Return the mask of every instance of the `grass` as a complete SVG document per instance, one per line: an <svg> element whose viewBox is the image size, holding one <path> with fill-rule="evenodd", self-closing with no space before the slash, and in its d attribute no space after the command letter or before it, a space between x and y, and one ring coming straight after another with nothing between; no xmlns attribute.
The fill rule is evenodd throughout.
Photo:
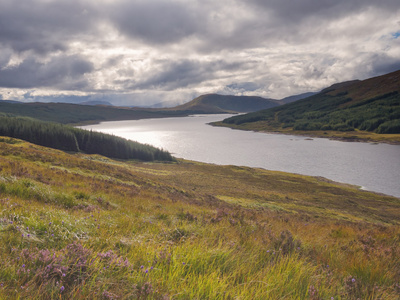
<svg viewBox="0 0 400 300"><path fill-rule="evenodd" d="M34 145L14 139L0 138L0 272L0 299L277 299L398 299L400 295L400 199L359 190L354 186L341 185L319 178L234 166L219 166L181 160L170 164L133 162L113 160L96 155L71 154Z"/></svg>

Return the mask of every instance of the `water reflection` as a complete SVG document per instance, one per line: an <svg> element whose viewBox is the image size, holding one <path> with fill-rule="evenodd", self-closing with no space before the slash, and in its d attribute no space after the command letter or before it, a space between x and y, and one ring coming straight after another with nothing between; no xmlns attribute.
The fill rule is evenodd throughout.
<svg viewBox="0 0 400 300"><path fill-rule="evenodd" d="M400 146L396 145L343 142L317 138L310 139L305 137L275 134L257 133L210 126L205 123L221 120L228 115L210 115L206 116L194 116L182 118L149 119L145 120L106 122L96 125L85 126L85 128L110 133L143 143L150 144L167 150L177 157L210 163L240 165L317 176L322 176L333 180L362 186L366 189L400 197Z"/></svg>

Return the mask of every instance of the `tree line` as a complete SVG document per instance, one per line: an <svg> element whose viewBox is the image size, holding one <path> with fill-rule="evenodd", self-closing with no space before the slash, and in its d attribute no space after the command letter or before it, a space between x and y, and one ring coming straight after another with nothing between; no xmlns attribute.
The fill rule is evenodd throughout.
<svg viewBox="0 0 400 300"><path fill-rule="evenodd" d="M65 151L82 152L89 154L100 154L111 158L124 159L136 159L146 161L152 161L156 160L163 161L173 161L174 159L169 152L160 149L152 146L143 144L108 134L80 129L65 125L56 123L39 121L34 119L19 117L14 117L0 116L0 135L22 139L32 143Z"/></svg>

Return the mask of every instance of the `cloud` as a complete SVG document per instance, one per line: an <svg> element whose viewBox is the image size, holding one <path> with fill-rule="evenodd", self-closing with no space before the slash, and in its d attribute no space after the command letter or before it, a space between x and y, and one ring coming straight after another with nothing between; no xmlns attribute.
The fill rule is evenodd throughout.
<svg viewBox="0 0 400 300"><path fill-rule="evenodd" d="M301 0L291 1L269 0L190 0L29 0L0 0L0 95L25 100L24 95L44 100L53 95L107 97L107 101L116 103L166 101L179 102L188 97L211 92L257 95L272 98L282 98L289 95L318 90L339 81L367 78L400 68L400 41L397 37L400 30L400 8L397 0L383 0L378 2L371 0Z"/></svg>
<svg viewBox="0 0 400 300"><path fill-rule="evenodd" d="M56 51L66 51L69 47L69 42L85 35L91 34L95 24L94 23L98 16L92 5L87 1L68 1L64 0L54 1L42 1L38 0L26 1L17 0L17 1L0 0L0 39L3 45L7 46L17 52L32 51L44 55Z"/></svg>
<svg viewBox="0 0 400 300"><path fill-rule="evenodd" d="M174 61L164 60L152 62L156 66L143 74L143 79L139 80L134 86L135 88L142 89L161 89L169 91L171 90L195 86L214 79L218 76L219 79L224 78L222 73L239 69L242 64L238 62L230 63L221 59L213 60L210 61L200 60L179 59Z"/></svg>
<svg viewBox="0 0 400 300"><path fill-rule="evenodd" d="M400 58L398 57L392 57L386 54L375 54L370 56L370 64L371 68L367 75L368 77L372 77L377 75L378 74L385 74L399 70L400 70Z"/></svg>
<svg viewBox="0 0 400 300"><path fill-rule="evenodd" d="M0 86L11 88L31 88L50 87L59 89L74 90L85 89L88 84L84 76L87 73L91 72L93 69L93 65L81 56L77 55L71 56L60 56L54 57L49 61L45 63L39 62L31 57L27 58L23 62L16 66L7 67L0 70Z"/></svg>
<svg viewBox="0 0 400 300"><path fill-rule="evenodd" d="M195 33L198 26L195 12L181 2L157 0L153 1L140 0L134 2L126 0L110 7L110 20L118 29L122 33L133 39L138 39L149 44L168 44L177 42Z"/></svg>

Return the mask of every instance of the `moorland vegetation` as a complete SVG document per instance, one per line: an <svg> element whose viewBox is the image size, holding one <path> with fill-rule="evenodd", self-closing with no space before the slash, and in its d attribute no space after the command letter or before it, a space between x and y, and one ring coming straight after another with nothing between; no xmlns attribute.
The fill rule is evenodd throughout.
<svg viewBox="0 0 400 300"><path fill-rule="evenodd" d="M220 166L180 160L170 164L114 160L101 156L82 153L69 153L36 145L9 137L0 137L0 299L302 299L398 299L400 295L400 199L360 190L356 187L331 182L321 178L234 166Z"/></svg>

